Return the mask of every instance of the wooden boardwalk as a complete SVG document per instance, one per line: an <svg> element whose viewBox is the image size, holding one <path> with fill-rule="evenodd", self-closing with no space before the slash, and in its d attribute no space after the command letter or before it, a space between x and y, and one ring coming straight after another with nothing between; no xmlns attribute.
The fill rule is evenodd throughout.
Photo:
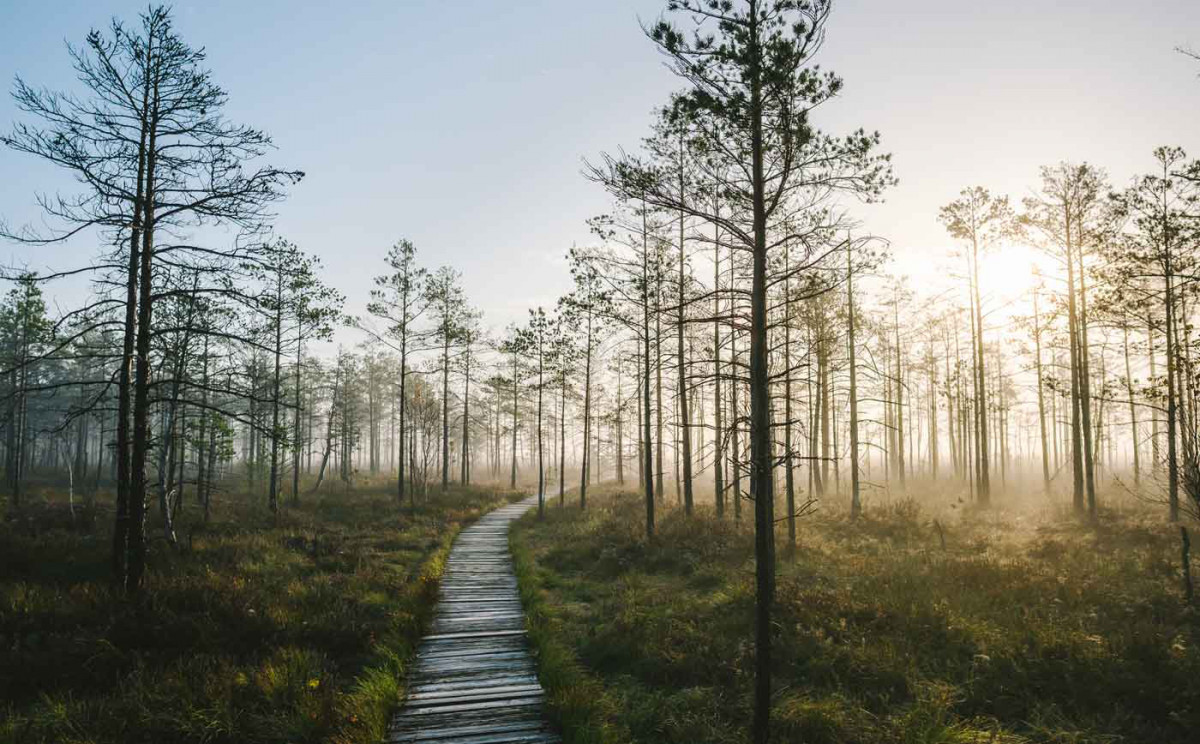
<svg viewBox="0 0 1200 744"><path fill-rule="evenodd" d="M535 744L561 741L543 715L543 694L526 641L524 617L508 547L509 524L537 503L536 497L491 512L459 535L448 558L433 626L418 648L408 685L408 698L391 723L388 742L432 744Z"/></svg>

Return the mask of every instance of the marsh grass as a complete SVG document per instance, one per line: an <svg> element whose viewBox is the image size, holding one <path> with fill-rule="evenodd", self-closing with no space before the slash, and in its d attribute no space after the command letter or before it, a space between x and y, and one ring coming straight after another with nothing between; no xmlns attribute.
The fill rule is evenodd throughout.
<svg viewBox="0 0 1200 744"><path fill-rule="evenodd" d="M405 667L436 600L437 583L452 540L463 525L518 495L492 489L456 489L432 497L412 513L397 508L389 485L381 483L304 499L299 507L286 508L278 519L246 497L226 496L214 505L212 524L202 525L197 507L188 504L179 523L180 546L172 549L160 538L152 542L146 597L133 603L116 598L108 585L110 529L105 501L73 518L48 490L18 515L0 524L0 742L7 744L109 742L378 742L384 735L389 714L401 695Z"/></svg>
<svg viewBox="0 0 1200 744"><path fill-rule="evenodd" d="M947 544L943 550L932 517L914 500L902 499L870 510L853 525L840 514L819 514L801 522L797 551L789 554L781 531L773 667L776 741L939 744L957 742L1195 742L1200 723L1200 614L1184 604L1179 586L1178 532L1159 520L1108 513L1097 526L1000 510L982 513L961 509L936 512ZM519 522L512 539L551 707L571 742L743 742L751 719L753 576L751 525L736 526L702 511L691 520L672 508L663 513L653 545L643 539L643 508L637 496L620 493L596 499L582 515L577 508L548 510L544 524L528 516Z"/></svg>

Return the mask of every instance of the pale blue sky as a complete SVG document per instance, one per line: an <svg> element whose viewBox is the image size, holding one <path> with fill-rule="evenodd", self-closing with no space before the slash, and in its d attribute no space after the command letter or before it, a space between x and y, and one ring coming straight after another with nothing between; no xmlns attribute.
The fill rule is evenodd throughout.
<svg viewBox="0 0 1200 744"><path fill-rule="evenodd" d="M273 161L309 173L280 210L278 232L324 257L329 281L350 295L352 309L360 309L387 247L400 236L413 239L425 264L451 263L462 270L469 295L497 325L537 303L552 303L569 280L561 256L572 243L588 241L585 219L608 208L605 194L580 176L581 158L639 142L651 112L677 84L638 27L638 17L652 21L666 4L661 0L500 0L309 2L211 0L176 3L177 27L192 44L207 47L216 78L231 94L230 117L269 131L280 148ZM1200 46L1200 3L1191 0L950 2L946 0L839 0L820 62L846 78L846 92L820 115L817 123L835 132L859 126L881 130L901 181L885 205L859 211L867 228L892 240L902 269L918 278L942 261L948 242L936 221L937 207L975 182L1019 198L1034 186L1037 166L1063 159L1088 159L1108 168L1118 184L1147 164L1152 146L1178 143L1200 156L1200 66L1173 51L1174 46ZM73 86L63 41L77 42L114 14L132 21L144 3L88 0L0 0L0 80L8 90L14 74L57 88ZM0 150L0 213L18 222L34 216L32 192L62 186L53 170ZM66 264L43 250L36 256L3 245L0 260ZM0 126L8 127L17 114L7 96L0 100Z"/></svg>

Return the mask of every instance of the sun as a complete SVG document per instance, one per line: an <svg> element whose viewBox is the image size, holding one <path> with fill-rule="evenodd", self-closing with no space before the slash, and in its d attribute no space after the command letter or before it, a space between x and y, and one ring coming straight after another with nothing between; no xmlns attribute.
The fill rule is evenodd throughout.
<svg viewBox="0 0 1200 744"><path fill-rule="evenodd" d="M1005 245L980 258L980 289L985 308L990 307L994 322L1032 315L1034 290L1040 287L1056 290L1058 272L1052 259L1042 250L1025 244L1014 243Z"/></svg>

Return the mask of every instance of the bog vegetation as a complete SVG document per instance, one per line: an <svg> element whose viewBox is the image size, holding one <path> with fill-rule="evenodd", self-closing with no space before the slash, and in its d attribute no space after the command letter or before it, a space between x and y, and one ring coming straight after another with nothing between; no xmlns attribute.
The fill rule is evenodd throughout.
<svg viewBox="0 0 1200 744"><path fill-rule="evenodd" d="M190 497L176 516L182 543L171 549L153 550L146 575L147 593L138 603L125 603L111 583L106 549L111 494L100 493L97 508L72 519L56 500L0 528L0 557L6 569L0 584L0 700L0 742L379 742L403 690L405 670L435 603L443 561L460 526L509 500L513 492L455 487L411 511L398 513L389 483L376 482L314 496L276 517L250 492L215 496L210 519Z"/></svg>
<svg viewBox="0 0 1200 744"><path fill-rule="evenodd" d="M772 727L775 740L822 744L900 742L1191 742L1199 719L1195 609L1181 599L1177 532L1131 505L1084 531L1068 511L1052 506L991 510L961 519L948 492L926 501L905 497L879 504L852 522L844 499L799 523L797 548L779 557L774 621ZM654 542L644 540L637 493L608 486L586 511L550 509L543 524L528 516L512 538L531 628L554 717L572 742L742 742L753 708L753 642L747 618L754 608L752 530L703 508L691 518L669 506Z"/></svg>
<svg viewBox="0 0 1200 744"><path fill-rule="evenodd" d="M15 81L22 118L0 137L6 147L61 169L74 191L42 199L37 227L0 223L7 240L70 249L76 265L48 272L9 267L0 315L4 516L0 534L0 737L13 741L366 741L381 735L448 542L460 525L527 485L541 498L515 540L543 674L565 733L575 741L1186 741L1200 728L1197 635L1187 530L1200 516L1200 339L1194 338L1200 249L1200 164L1172 142L1145 154L1144 174L1118 183L1096 162L1047 163L1019 201L968 183L934 215L957 246L955 291L932 293L909 283L855 207L884 198L897 181L880 132L818 128L844 82L814 62L826 39L831 0L670 0L644 33L678 77L679 89L655 111L644 141L589 158L584 175L611 197L611 209L589 222L594 241L568 251L572 287L559 301L499 330L469 301L456 268L429 265L409 240L382 247L366 314L353 317L322 275L319 255L273 232L273 209L304 176L262 131L226 118L227 95L164 7L92 32L70 50L76 81ZM1041 257L1017 303L989 293L989 263L1020 247ZM61 281L91 280L87 297L49 295Z"/></svg>

